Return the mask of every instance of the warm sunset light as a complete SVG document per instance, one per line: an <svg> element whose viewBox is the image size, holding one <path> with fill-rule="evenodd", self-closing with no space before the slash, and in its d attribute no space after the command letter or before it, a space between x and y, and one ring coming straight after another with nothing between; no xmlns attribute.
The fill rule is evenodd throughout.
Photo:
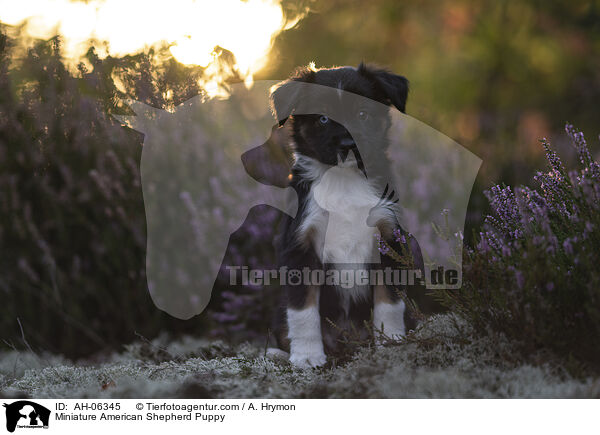
<svg viewBox="0 0 600 435"><path fill-rule="evenodd" d="M214 50L217 45L234 53L239 73L249 81L253 73L264 66L274 36L295 24L299 17L289 22L284 15L279 1L275 0L196 0L146 1L92 0L87 2L63 0L22 0L18 2L0 1L0 22L10 25L23 25L27 35L36 38L49 38L57 34L62 36L65 56L68 60L76 62L88 50L91 41L101 56L118 56L135 53L153 45L168 44L173 56L181 63L192 65L209 66L215 57Z"/></svg>
<svg viewBox="0 0 600 435"><path fill-rule="evenodd" d="M246 433L365 434L412 431L424 435L468 435L522 433L553 435L596 432L600 387L600 0L0 0L0 435L134 434Z"/></svg>

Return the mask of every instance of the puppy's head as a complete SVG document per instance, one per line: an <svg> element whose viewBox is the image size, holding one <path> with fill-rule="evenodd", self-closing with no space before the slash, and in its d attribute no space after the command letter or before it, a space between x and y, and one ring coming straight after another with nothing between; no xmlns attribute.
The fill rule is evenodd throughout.
<svg viewBox="0 0 600 435"><path fill-rule="evenodd" d="M375 67L366 65L361 63L358 68L346 67L319 69L310 66L300 68L287 80L278 85L271 95L272 109L282 125L288 118L292 125L292 135L296 152L329 165L334 165L345 160L351 151L361 163L362 158L355 143L360 141L362 153L379 153L385 149L387 130L389 126L389 107L393 106L404 113L408 91L408 82L406 78ZM339 92L321 92L319 86L298 86L299 82L335 88ZM295 112L299 106L303 106L302 114ZM336 113L336 120L331 119L330 113ZM348 131L347 126L352 126L353 136ZM351 94L356 94L366 98L357 98ZM307 107L313 108L307 113Z"/></svg>

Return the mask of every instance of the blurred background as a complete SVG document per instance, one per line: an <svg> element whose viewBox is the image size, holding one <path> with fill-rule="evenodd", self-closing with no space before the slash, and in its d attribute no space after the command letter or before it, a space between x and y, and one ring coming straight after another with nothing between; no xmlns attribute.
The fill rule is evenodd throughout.
<svg viewBox="0 0 600 435"><path fill-rule="evenodd" d="M543 150L538 140L546 136L567 160L576 158L562 129L567 120L585 132L597 157L600 128L600 1L525 0L520 2L463 0L406 2L390 0L303 1L281 0L174 1L168 4L149 2L27 0L0 3L0 308L0 338L5 349L31 347L77 358L117 349L140 336L152 338L161 333L189 333L234 339L260 339L266 335L273 295L265 296L263 288L230 288L217 281L209 311L188 322L174 319L156 309L149 298L145 278L145 220L139 173L142 135L120 125L110 114L129 114L125 99L135 99L166 110L200 93L212 98L226 95L228 82L284 79L298 66L314 62L317 67L356 65L361 61L377 63L407 77L412 85L406 112L457 141L484 160L471 199L465 236L478 229L487 211L483 191L496 182L517 185L529 181L536 170L544 169ZM246 224L233 237L228 255L255 268L270 264L276 216L270 210L253 210Z"/></svg>

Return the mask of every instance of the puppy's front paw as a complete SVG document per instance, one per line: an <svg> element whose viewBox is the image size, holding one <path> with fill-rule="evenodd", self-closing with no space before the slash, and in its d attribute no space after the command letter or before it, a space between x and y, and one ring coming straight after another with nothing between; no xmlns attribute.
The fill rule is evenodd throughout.
<svg viewBox="0 0 600 435"><path fill-rule="evenodd" d="M299 368L310 368L319 367L325 365L326 361L326 357L324 352L305 353L303 352L292 352L290 359L291 364Z"/></svg>

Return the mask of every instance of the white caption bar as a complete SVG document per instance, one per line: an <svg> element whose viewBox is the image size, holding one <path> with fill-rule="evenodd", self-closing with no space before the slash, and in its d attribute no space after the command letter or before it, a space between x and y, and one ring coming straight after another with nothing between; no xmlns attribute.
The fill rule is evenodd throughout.
<svg viewBox="0 0 600 435"><path fill-rule="evenodd" d="M587 433L596 430L599 402L591 400L329 400L294 400L248 399L215 400L193 399L61 400L16 400L3 400L2 424L9 431L17 434L38 433L32 429L44 429L42 434L98 434L134 432L145 434L165 434L167 430L177 434L196 433L240 434L245 433L277 434L336 433L350 434L359 433L416 433L471 434L542 433L546 434Z"/></svg>

